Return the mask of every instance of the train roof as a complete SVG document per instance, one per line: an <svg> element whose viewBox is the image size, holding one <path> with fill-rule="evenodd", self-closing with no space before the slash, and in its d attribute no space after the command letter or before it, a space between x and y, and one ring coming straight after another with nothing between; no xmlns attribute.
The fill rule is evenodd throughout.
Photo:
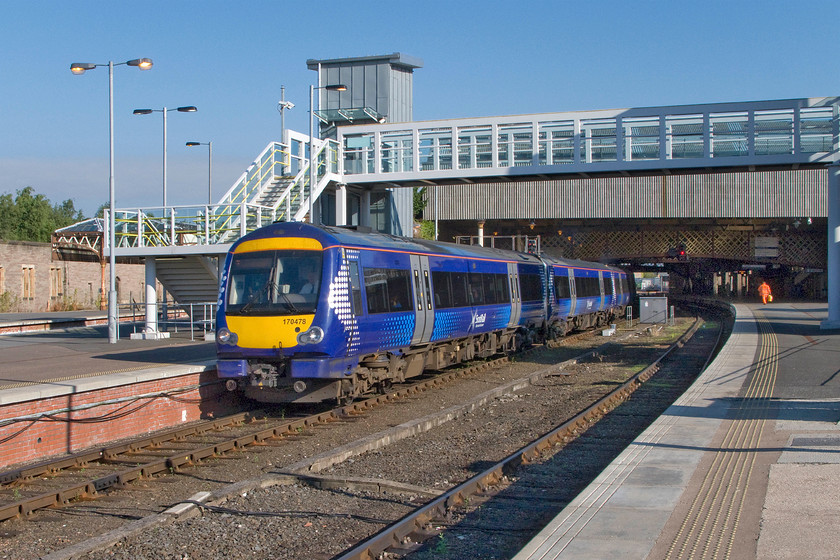
<svg viewBox="0 0 840 560"><path fill-rule="evenodd" d="M572 267L596 269L605 270L609 270L617 272L624 272L620 269L606 264L589 261L577 260L578 259L557 258L543 255L542 258L546 263L557 266L568 266Z"/></svg>
<svg viewBox="0 0 840 560"><path fill-rule="evenodd" d="M599 263L570 259L560 259L547 256L538 257L532 254L474 245L464 245L414 238L408 238L348 227L313 225L302 222L277 222L254 231L241 238L230 248L234 251L240 243L249 240L284 236L303 237L315 239L325 247L337 245L367 249L379 249L424 254L432 254L513 262L539 263L543 261L552 265L618 271L618 269Z"/></svg>
<svg viewBox="0 0 840 560"><path fill-rule="evenodd" d="M313 238L318 241L325 247L337 245L367 249L379 249L426 254L435 254L517 262L528 262L539 263L540 259L534 255L500 249L432 241L416 238L409 238L345 227L316 225L300 222L278 222L256 230L243 237L233 245L232 251L243 241L281 236L289 236Z"/></svg>

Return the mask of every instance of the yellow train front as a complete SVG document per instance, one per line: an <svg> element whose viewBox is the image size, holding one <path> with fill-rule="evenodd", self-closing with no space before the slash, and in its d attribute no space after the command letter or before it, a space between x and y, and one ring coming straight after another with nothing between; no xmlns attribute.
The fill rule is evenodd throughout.
<svg viewBox="0 0 840 560"><path fill-rule="evenodd" d="M234 244L228 254L221 283L216 339L218 376L225 379L229 390L242 390L247 397L266 402L314 402L340 398L350 390L341 382L359 362L348 355L348 348L359 333L354 329L350 308L347 266L340 247L323 230L300 223L283 223L266 227L244 237Z"/></svg>

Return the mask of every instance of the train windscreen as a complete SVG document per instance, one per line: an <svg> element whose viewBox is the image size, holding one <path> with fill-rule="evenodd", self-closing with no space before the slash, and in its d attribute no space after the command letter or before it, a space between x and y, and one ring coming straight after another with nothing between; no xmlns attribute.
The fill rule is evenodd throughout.
<svg viewBox="0 0 840 560"><path fill-rule="evenodd" d="M228 278L227 301L226 314L231 315L269 315L312 314L316 310L320 285L323 253L319 251L297 250L276 250L234 254Z"/></svg>

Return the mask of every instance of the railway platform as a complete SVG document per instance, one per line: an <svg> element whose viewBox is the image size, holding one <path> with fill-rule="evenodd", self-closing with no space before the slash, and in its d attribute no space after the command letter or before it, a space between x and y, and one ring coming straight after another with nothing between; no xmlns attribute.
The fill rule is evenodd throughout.
<svg viewBox="0 0 840 560"><path fill-rule="evenodd" d="M225 395L215 374L215 343L195 338L190 331L182 331L158 340L129 340L135 325L130 322L120 322L120 340L109 344L106 317L100 317L101 313L88 311L56 314L0 314L0 468L80 451L144 431L169 428L205 417L224 414L235 406L231 399L222 397L205 400L208 395Z"/></svg>
<svg viewBox="0 0 840 560"><path fill-rule="evenodd" d="M189 331L174 333L168 339L134 341L129 339L136 325L120 322L120 339L114 344L109 343L107 333L107 313L99 311L74 311L42 313L0 313L0 352L3 356L0 371L0 392L19 387L56 383L64 380L103 376L108 374L180 364L209 362L215 359L214 343L194 339Z"/></svg>
<svg viewBox="0 0 840 560"><path fill-rule="evenodd" d="M677 401L515 556L515 560L587 559L761 559L836 558L840 545L840 509L840 424L840 330L820 330L820 323L828 315L826 303L737 304L734 331L719 355L684 395Z"/></svg>

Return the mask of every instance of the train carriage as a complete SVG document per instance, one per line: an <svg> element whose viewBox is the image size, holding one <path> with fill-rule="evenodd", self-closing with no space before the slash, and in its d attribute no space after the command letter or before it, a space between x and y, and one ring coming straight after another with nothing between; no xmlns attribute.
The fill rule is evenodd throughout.
<svg viewBox="0 0 840 560"><path fill-rule="evenodd" d="M309 402L333 399L343 401L421 373L425 369L438 369L479 356L488 356L605 320L626 303L612 287L624 272L593 263L575 264L525 254L482 247L454 245L296 222L273 224L243 237L232 246L225 263L220 291L217 330L218 373L230 390L242 390L248 397L267 402Z"/></svg>

